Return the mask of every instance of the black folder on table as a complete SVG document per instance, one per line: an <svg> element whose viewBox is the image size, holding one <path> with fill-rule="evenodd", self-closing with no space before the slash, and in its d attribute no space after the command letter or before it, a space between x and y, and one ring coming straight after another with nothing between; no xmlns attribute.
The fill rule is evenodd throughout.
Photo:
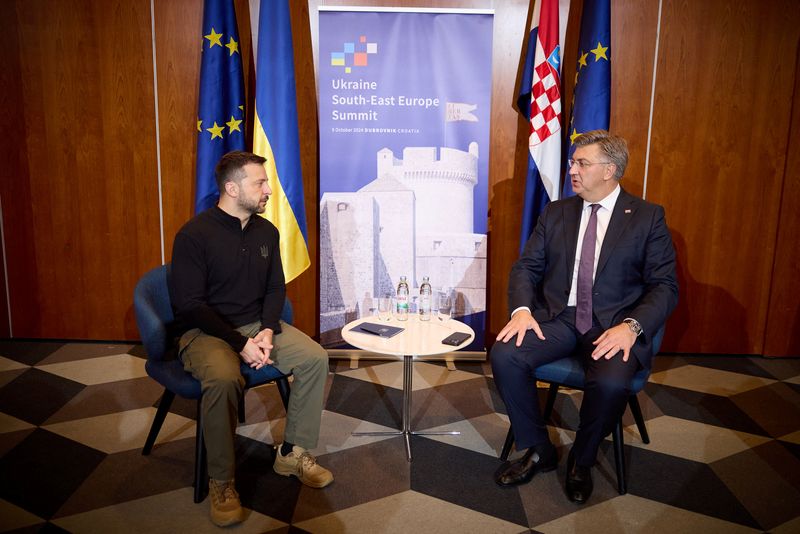
<svg viewBox="0 0 800 534"><path fill-rule="evenodd" d="M404 330L404 328L380 324L366 322L353 327L351 331L366 333L386 338L390 338Z"/></svg>

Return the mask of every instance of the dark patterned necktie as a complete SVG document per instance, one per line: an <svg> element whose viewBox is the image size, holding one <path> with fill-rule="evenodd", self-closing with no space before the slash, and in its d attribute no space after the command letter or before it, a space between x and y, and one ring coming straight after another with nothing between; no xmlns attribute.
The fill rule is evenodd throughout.
<svg viewBox="0 0 800 534"><path fill-rule="evenodd" d="M592 297L594 262L597 236L597 210L601 208L599 204L590 204L592 211L585 232L581 248L581 253L577 279L577 304L575 324L579 333L584 334L592 327Z"/></svg>

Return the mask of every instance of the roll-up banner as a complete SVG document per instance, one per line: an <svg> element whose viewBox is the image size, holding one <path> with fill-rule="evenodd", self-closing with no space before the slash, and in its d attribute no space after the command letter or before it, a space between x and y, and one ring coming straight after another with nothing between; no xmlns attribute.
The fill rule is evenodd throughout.
<svg viewBox="0 0 800 534"><path fill-rule="evenodd" d="M394 295L401 276L406 276L411 288L411 310L414 314L423 277L430 277L434 309L441 295L450 295L455 304L454 317L472 326L477 337L468 350L483 350L486 314L488 158L490 124L492 36L492 11L382 10L319 8L318 68L320 147L320 327L322 345L332 349L343 345L340 328L354 319L375 314L379 296Z"/></svg>

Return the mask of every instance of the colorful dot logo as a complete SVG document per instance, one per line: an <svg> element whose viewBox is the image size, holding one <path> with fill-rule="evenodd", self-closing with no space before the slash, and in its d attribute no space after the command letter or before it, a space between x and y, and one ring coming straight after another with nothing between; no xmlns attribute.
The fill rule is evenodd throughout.
<svg viewBox="0 0 800 534"><path fill-rule="evenodd" d="M377 54L378 43L371 42L367 42L366 36L360 36L358 43L352 42L344 42L342 52L331 52L331 66L342 67L344 68L345 73L351 73L354 67L364 67L368 65L368 56L371 54Z"/></svg>

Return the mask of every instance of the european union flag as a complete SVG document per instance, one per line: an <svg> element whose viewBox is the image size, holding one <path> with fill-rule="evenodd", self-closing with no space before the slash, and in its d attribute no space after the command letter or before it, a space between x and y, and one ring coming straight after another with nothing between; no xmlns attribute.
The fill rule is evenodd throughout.
<svg viewBox="0 0 800 534"><path fill-rule="evenodd" d="M573 142L581 133L596 129L608 129L610 120L611 84L611 64L610 0L585 0L581 24L575 87L572 114L568 135L568 158L572 157L574 150ZM562 198L574 195L568 176L562 189Z"/></svg>
<svg viewBox="0 0 800 534"><path fill-rule="evenodd" d="M219 194L214 175L214 168L221 156L232 150L244 150L245 145L244 132L244 83L238 32L233 0L204 0L202 51L197 129L198 133L197 158L197 176L195 202L195 212L198 213L216 204Z"/></svg>

